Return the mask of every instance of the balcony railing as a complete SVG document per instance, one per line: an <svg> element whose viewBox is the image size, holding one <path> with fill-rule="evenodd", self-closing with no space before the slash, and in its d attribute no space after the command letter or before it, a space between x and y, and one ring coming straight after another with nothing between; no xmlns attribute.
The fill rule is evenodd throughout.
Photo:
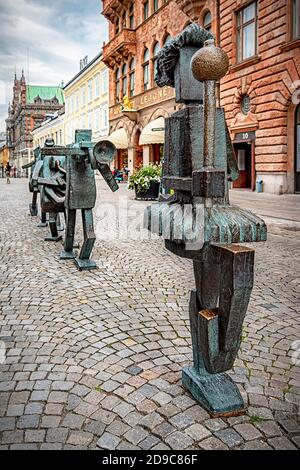
<svg viewBox="0 0 300 470"><path fill-rule="evenodd" d="M116 62L120 62L124 59L127 59L129 55L135 55L136 51L136 34L134 30L124 29L103 47L103 62L110 67L113 67Z"/></svg>

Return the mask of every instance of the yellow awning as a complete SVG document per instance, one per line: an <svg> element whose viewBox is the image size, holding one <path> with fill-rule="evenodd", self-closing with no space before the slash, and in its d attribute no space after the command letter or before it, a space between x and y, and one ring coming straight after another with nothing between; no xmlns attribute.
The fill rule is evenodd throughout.
<svg viewBox="0 0 300 470"><path fill-rule="evenodd" d="M147 124L143 130L140 136L139 143L140 145L159 144L163 144L164 142L164 129L165 125L163 116Z"/></svg>
<svg viewBox="0 0 300 470"><path fill-rule="evenodd" d="M128 147L128 139L127 134L124 128L120 128L111 133L108 137L105 137L99 140L108 140L114 144L117 149L127 149Z"/></svg>

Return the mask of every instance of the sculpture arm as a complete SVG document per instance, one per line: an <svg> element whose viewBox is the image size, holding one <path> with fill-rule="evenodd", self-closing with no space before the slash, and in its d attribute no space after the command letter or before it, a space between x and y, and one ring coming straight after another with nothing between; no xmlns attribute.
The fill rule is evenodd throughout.
<svg viewBox="0 0 300 470"><path fill-rule="evenodd" d="M118 190L120 188L119 187L113 176L111 171L108 165L106 164L104 164L98 163L98 168L102 176L111 190L114 192Z"/></svg>

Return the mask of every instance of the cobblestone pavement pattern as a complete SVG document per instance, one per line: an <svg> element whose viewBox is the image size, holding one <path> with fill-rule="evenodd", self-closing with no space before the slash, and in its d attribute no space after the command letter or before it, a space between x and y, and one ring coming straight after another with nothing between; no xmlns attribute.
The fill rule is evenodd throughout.
<svg viewBox="0 0 300 470"><path fill-rule="evenodd" d="M247 414L239 417L212 419L181 386L181 368L191 362L191 345L188 320L188 297L194 282L191 263L167 252L160 240L138 241L98 240L94 253L100 269L90 272L78 272L72 262L62 262L57 258L62 245L42 241L47 229L37 228L37 219L28 217L27 180L13 180L9 187L0 179L0 289L1 345L6 347L6 360L1 366L0 449L234 449L296 449L300 444L299 414L300 394L299 365L292 365L300 354L292 350L292 343L299 339L299 240L298 233L283 231L279 234L270 234L267 244L256 244L256 280L244 326L242 346L232 374L248 404ZM101 218L100 201L118 201L119 196L126 193L125 189L114 195L98 179L99 193L96 214L97 221ZM145 203L132 202L133 209Z"/></svg>

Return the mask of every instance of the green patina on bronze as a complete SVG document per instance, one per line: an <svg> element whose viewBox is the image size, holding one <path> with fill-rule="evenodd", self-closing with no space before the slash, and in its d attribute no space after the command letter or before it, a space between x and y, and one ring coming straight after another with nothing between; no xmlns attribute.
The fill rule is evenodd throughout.
<svg viewBox="0 0 300 470"><path fill-rule="evenodd" d="M57 241L62 238L58 233L59 213L63 212L65 216L65 226L64 249L59 256L61 260L74 259L76 267L80 270L93 269L97 267L95 262L90 258L96 238L94 233L93 216L93 210L96 200L96 193L95 170L99 170L111 190L116 191L118 187L107 164L113 160L116 150L115 146L111 142L103 141L96 144L91 142L92 130L75 130L75 143L66 147L60 146L55 146L52 139L46 141L45 147L35 151L39 156L38 160L32 163L33 169L31 186L39 191L41 196L41 207L42 213L49 213L49 224L52 236L46 238L47 241ZM74 252L74 241L76 222L76 211L81 209L83 232L84 238L79 255Z"/></svg>
<svg viewBox="0 0 300 470"><path fill-rule="evenodd" d="M187 27L185 31L163 48L158 57L157 82L159 86L169 85L175 87L177 102L185 103L185 107L166 119L163 176L163 185L174 190L173 197L161 196L161 201L145 209L145 228L165 238L166 248L176 254L193 260L196 289L191 291L189 310L193 351L193 365L184 369L182 375L183 384L202 405L214 416L239 414L246 408L237 386L225 372L232 368L241 343L243 321L246 313L253 285L254 250L236 243L266 241L267 231L264 221L251 212L230 205L229 200L228 182L237 179L239 175L236 161L223 109L216 107L215 82L227 72L228 59L222 50L214 46L214 42L199 25L194 24Z"/></svg>

